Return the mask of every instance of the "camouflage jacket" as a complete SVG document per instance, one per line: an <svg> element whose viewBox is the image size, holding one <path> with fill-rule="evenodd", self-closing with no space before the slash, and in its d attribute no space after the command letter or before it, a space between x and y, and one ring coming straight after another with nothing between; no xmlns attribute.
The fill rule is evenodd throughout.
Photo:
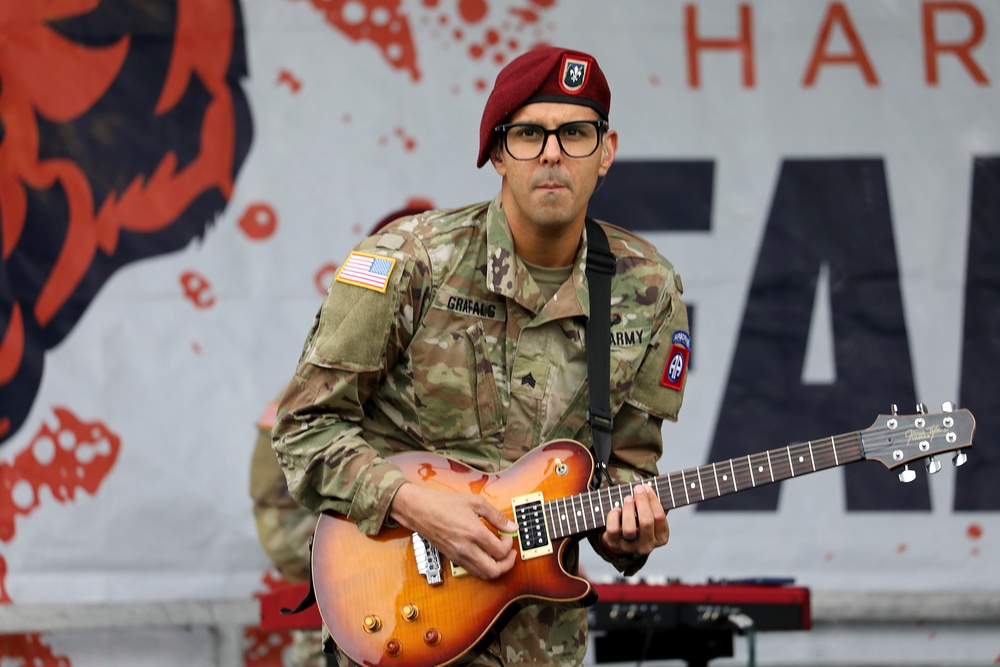
<svg viewBox="0 0 1000 667"><path fill-rule="evenodd" d="M261 545L272 563L285 580L293 583L308 581L310 568L309 538L312 534L317 522L317 514L299 504L289 494L285 478L271 445L271 432L275 424L277 401L268 404L257 423L257 435L251 460L249 483L249 488L258 535Z"/></svg>
<svg viewBox="0 0 1000 667"><path fill-rule="evenodd" d="M280 405L273 443L294 497L309 508L339 512L355 522L363 533L375 535L385 522L394 493L405 480L386 454L415 449L443 453L484 471L495 472L511 465L530 449L549 440L569 437L590 446L585 338L589 301L585 273L586 237L581 244L571 277L548 302L514 251L511 234L498 198L462 209L428 212L398 221L360 243L356 252L381 257L392 264L384 290L334 281L307 338L296 372ZM676 420L684 388L661 385L673 346L690 344L680 282L670 263L647 242L622 229L601 222L618 265L612 284L611 405L615 418L610 469L617 482L655 474L662 451L661 420ZM515 616L493 648L507 664L538 658L551 665L562 654L566 664L580 664L586 644L586 613L534 604ZM616 563L630 574L645 561Z"/></svg>

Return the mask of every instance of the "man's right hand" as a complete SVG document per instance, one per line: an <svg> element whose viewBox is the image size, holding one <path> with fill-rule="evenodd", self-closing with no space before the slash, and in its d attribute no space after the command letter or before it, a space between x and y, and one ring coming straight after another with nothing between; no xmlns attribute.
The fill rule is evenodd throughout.
<svg viewBox="0 0 1000 667"><path fill-rule="evenodd" d="M401 525L420 534L448 558L475 576L488 581L498 578L513 568L518 556L512 538L498 532L515 533L518 526L478 495L429 489L409 482L398 488L390 508L390 516Z"/></svg>

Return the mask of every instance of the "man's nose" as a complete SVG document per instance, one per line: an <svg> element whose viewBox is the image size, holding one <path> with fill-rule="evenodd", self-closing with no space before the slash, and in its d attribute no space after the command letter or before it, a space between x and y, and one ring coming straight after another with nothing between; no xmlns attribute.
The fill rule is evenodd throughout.
<svg viewBox="0 0 1000 667"><path fill-rule="evenodd" d="M545 138L541 155L542 159L547 162L555 162L560 160L562 155L562 149L556 134L551 134L545 137Z"/></svg>

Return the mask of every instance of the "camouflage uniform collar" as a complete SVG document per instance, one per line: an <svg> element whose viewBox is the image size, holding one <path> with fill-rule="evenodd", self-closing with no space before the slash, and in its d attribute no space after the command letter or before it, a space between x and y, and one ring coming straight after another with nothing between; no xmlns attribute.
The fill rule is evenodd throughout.
<svg viewBox="0 0 1000 667"><path fill-rule="evenodd" d="M512 234L498 194L489 205L486 217L486 232L488 251L487 280L489 288L492 292L513 300L533 313L539 313L546 305L542 292L525 267L515 254ZM583 241L578 249L571 278L575 298L566 298L566 289L562 288L548 305L546 319L589 314L589 298L585 275L586 245Z"/></svg>

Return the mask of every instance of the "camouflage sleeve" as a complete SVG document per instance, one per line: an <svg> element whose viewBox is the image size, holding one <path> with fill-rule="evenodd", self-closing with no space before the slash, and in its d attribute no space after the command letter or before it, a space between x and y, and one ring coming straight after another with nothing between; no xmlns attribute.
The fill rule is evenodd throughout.
<svg viewBox="0 0 1000 667"><path fill-rule="evenodd" d="M680 277L667 262L666 288L663 294L659 325L651 340L650 346L633 382L627 401L638 409L664 419L676 421L680 410L686 378L686 367L690 350L690 339L687 310L682 298L683 292ZM675 357L680 352L684 365L671 371L669 364L681 361Z"/></svg>
<svg viewBox="0 0 1000 667"><path fill-rule="evenodd" d="M316 514L300 505L289 495L285 479L271 446L271 431L274 425L277 403L271 402L258 422L258 432L250 468L250 495L253 501L253 509L259 540L266 554L285 580L291 582L308 581L310 568L309 538L315 527L317 519Z"/></svg>
<svg viewBox="0 0 1000 667"><path fill-rule="evenodd" d="M405 480L402 472L364 439L361 426L365 402L373 395L410 340L429 287L429 260L412 236L387 232L364 240L357 250L394 260L384 292L334 280L308 336L297 369L280 403L272 444L284 471L290 492L302 504L317 511L332 510L349 517L366 534L376 534L385 521L393 496Z"/></svg>
<svg viewBox="0 0 1000 667"><path fill-rule="evenodd" d="M609 471L616 485L658 475L658 462L663 453L662 430L663 419L676 421L682 400L686 372L687 352L683 353L684 367L673 383L664 377L670 361L678 352L678 344L689 351L690 340L686 308L681 297L683 292L680 280L669 263L663 259L666 276L656 331L635 378L626 402L615 416L612 451L608 464ZM602 550L598 534L589 537L596 552L625 575L633 575L646 563L648 557L616 557Z"/></svg>

